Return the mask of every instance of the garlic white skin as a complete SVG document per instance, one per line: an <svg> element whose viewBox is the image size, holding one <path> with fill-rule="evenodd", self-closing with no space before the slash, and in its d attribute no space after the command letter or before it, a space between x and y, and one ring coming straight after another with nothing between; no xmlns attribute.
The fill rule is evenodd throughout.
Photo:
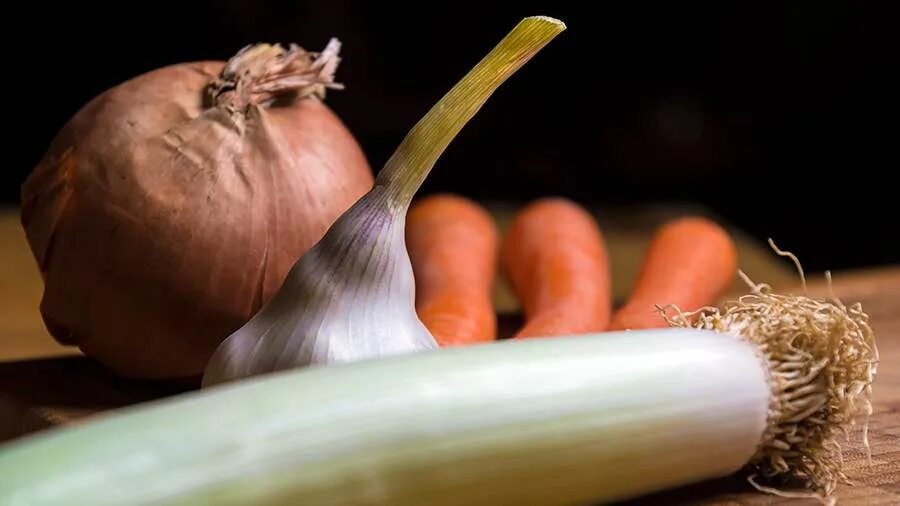
<svg viewBox="0 0 900 506"><path fill-rule="evenodd" d="M405 209L397 212L398 205L384 200L384 187L376 186L359 204L354 206L337 221L332 230L299 261L288 275L283 287L263 309L243 327L229 337L215 352L204 378L204 385L305 365L355 361L364 358L412 352L436 348L437 343L416 315L413 271L405 247Z"/></svg>
<svg viewBox="0 0 900 506"><path fill-rule="evenodd" d="M301 366L355 361L438 348L436 341L419 319L415 310L415 281L405 242L405 217L413 197L440 156L466 123L473 117L496 89L566 27L559 20L532 16L522 21L415 125L380 172L373 188L336 221L321 240L299 260L288 275L279 292L252 319L226 339L215 351L206 369L203 380L204 386Z"/></svg>

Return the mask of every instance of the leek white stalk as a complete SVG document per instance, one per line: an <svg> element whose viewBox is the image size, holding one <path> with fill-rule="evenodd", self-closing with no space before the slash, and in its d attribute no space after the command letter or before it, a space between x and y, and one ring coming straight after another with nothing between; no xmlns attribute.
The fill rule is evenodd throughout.
<svg viewBox="0 0 900 506"><path fill-rule="evenodd" d="M430 504L568 504L621 499L703 479L732 474L751 460L766 430L771 391L766 370L754 346L717 332L687 329L661 330L502 342L260 376L136 408L86 424L35 437L0 451L0 503L13 506L71 504L111 505L130 504Z"/></svg>
<svg viewBox="0 0 900 506"><path fill-rule="evenodd" d="M289 368L320 363L345 362L437 348L437 343L417 317L414 305L414 278L404 239L406 212L414 195L437 160L452 140L500 85L565 28L563 23L547 17L532 17L523 20L416 124L378 175L373 189L338 219L321 241L299 260L273 299L246 324L225 340L214 353L204 375L204 386Z"/></svg>

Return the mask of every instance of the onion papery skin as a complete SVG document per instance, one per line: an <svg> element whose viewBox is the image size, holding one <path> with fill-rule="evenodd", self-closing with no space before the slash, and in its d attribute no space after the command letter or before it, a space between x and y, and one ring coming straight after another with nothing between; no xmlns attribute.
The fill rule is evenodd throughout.
<svg viewBox="0 0 900 506"><path fill-rule="evenodd" d="M22 187L22 225L45 282L40 311L49 332L62 343L75 345L122 376L148 379L199 376L217 344L248 320L275 293L293 264L323 236L330 224L373 186L372 171L353 134L316 94L286 93L260 104L251 97L237 108L231 100L216 101L208 96L209 85L221 75L225 62L209 61L171 65L136 77L95 97L67 122Z"/></svg>

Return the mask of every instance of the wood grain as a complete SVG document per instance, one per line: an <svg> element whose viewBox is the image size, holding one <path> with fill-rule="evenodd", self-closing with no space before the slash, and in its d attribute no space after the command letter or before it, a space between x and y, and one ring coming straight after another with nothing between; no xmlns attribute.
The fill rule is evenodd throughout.
<svg viewBox="0 0 900 506"><path fill-rule="evenodd" d="M42 290L40 274L35 261L27 245L17 211L0 209L0 360L14 360L42 356L57 356L77 354L77 349L58 344L45 330L38 311Z"/></svg>

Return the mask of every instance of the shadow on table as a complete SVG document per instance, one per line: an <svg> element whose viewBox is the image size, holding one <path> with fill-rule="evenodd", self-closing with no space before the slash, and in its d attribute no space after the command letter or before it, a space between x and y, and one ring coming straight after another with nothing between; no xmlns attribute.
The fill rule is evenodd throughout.
<svg viewBox="0 0 900 506"><path fill-rule="evenodd" d="M199 386L199 379L171 381L146 381L126 379L117 376L92 359L81 356L71 357L38 359L9 362L0 362L0 441L53 426L74 422L87 416L192 390Z"/></svg>

